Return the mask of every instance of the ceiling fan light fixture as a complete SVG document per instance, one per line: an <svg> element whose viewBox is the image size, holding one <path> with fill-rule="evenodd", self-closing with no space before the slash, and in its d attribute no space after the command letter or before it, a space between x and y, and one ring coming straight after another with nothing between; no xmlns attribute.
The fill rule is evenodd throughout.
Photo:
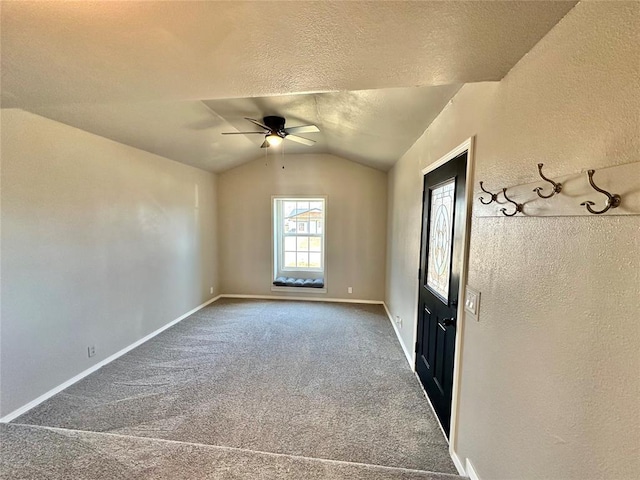
<svg viewBox="0 0 640 480"><path fill-rule="evenodd" d="M273 147L277 146L281 144L283 140L283 138L275 133L272 133L266 136L266 140L269 144L269 146L273 146Z"/></svg>

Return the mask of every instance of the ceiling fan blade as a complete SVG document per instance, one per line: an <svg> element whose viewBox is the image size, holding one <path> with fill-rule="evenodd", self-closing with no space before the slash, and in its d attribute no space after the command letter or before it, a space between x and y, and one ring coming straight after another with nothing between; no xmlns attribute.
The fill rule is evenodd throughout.
<svg viewBox="0 0 640 480"><path fill-rule="evenodd" d="M285 132L289 134L312 133L316 133L320 131L318 127L314 125L304 125L302 126L298 126L287 128L284 129Z"/></svg>
<svg viewBox="0 0 640 480"><path fill-rule="evenodd" d="M244 117L245 119L251 122L260 127L265 129L270 132L271 130L271 128L260 122L254 119L248 117Z"/></svg>
<svg viewBox="0 0 640 480"><path fill-rule="evenodd" d="M313 146L316 142L312 140L297 136L298 135L289 135L285 136L285 139L291 140L308 146Z"/></svg>
<svg viewBox="0 0 640 480"><path fill-rule="evenodd" d="M235 135L244 134L242 135L251 134L259 134L264 135L267 133L263 132L221 132L222 135Z"/></svg>
<svg viewBox="0 0 640 480"><path fill-rule="evenodd" d="M260 148L268 148L270 145L268 141L266 139L261 146Z"/></svg>

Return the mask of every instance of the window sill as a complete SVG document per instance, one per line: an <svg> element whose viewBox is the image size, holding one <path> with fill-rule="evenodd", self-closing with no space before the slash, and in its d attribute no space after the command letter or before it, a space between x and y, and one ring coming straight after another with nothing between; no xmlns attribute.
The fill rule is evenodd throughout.
<svg viewBox="0 0 640 480"><path fill-rule="evenodd" d="M326 294L327 292L326 284L324 288L297 287L272 286L271 287L271 291L278 292L283 292L307 294Z"/></svg>

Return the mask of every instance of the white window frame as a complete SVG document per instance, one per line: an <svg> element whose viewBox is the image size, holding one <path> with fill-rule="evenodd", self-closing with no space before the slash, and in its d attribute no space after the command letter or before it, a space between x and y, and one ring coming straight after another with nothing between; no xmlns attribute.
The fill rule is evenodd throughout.
<svg viewBox="0 0 640 480"><path fill-rule="evenodd" d="M280 290L293 291L305 293L326 293L327 276L326 267L326 237L327 215L327 197L320 195L274 195L272 198L272 272L273 276L272 280L279 276L283 276L308 279L324 278L325 288L280 287L272 286L272 290ZM301 201L308 202L319 201L323 202L322 234L306 232L302 235L293 235L291 236L321 237L321 268L297 267L284 267L284 241L285 235L283 231L283 214L282 209L284 201Z"/></svg>

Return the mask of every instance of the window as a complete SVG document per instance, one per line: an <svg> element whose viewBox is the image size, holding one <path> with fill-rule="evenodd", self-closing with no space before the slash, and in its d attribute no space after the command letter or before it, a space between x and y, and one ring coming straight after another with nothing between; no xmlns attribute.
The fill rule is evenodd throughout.
<svg viewBox="0 0 640 480"><path fill-rule="evenodd" d="M301 278L323 278L324 266L324 238L325 198L274 198L273 204L274 214L274 277L283 276L293 276Z"/></svg>

